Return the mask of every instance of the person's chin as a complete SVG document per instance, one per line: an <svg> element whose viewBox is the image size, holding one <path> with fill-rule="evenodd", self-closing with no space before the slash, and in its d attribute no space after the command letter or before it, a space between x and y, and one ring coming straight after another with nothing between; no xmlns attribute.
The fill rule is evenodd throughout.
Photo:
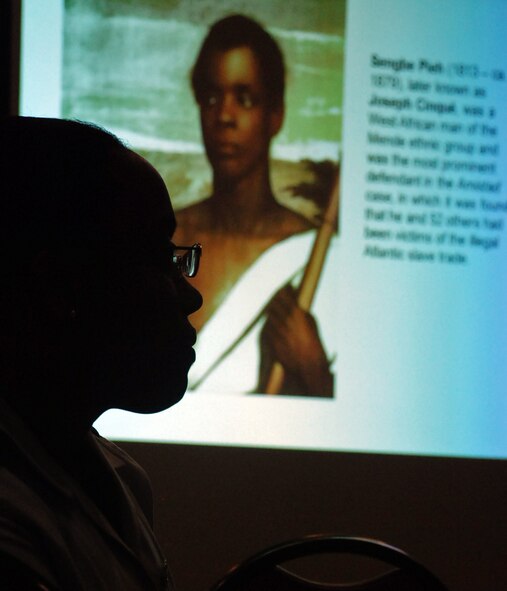
<svg viewBox="0 0 507 591"><path fill-rule="evenodd" d="M145 392L142 400L138 400L137 403L132 404L127 410L142 414L152 414L164 411L170 408L182 400L187 388L187 378L186 377L174 380L169 384L165 384L153 389L149 392Z"/></svg>
<svg viewBox="0 0 507 591"><path fill-rule="evenodd" d="M145 414L150 414L160 412L169 408L180 402L186 392L188 384L188 371L195 360L195 352L191 347L183 358L179 358L176 364L172 358L172 363L161 364L154 368L152 367L150 372L142 377L138 376L137 384L132 381L129 388L130 394L125 401L125 410Z"/></svg>
<svg viewBox="0 0 507 591"><path fill-rule="evenodd" d="M240 159L235 156L224 156L215 156L210 160L215 176L224 181L231 181L241 176L242 165Z"/></svg>
<svg viewBox="0 0 507 591"><path fill-rule="evenodd" d="M188 386L188 372L192 364L195 360L195 353L192 348L187 359L176 367L178 371L171 371L165 376L161 376L160 382L154 386L151 396L153 403L150 410L145 411L151 413L158 412L168 409L181 401L184 396Z"/></svg>

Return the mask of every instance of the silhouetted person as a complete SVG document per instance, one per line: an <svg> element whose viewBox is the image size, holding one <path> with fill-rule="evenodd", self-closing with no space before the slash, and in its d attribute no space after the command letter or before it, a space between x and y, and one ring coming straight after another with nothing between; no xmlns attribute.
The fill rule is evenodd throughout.
<svg viewBox="0 0 507 591"><path fill-rule="evenodd" d="M275 245L293 236L311 233L315 228L307 219L279 203L273 193L270 180L269 154L271 142L282 126L284 117L285 68L282 54L275 40L256 21L241 15L233 15L218 21L210 29L197 57L192 73L192 85L195 98L199 106L203 141L213 176L212 194L209 198L177 212L178 222L177 239L184 242L197 232L206 249L208 273L198 278L196 285L203 294L206 304L195 316L195 327L200 331L218 311L235 318L235 312L225 306L219 310L226 297L258 259ZM333 380L313 316L297 307L295 291L287 286L271 306L272 314L268 314L263 340L263 354L282 361L288 378L283 393L332 396ZM259 297L250 291L243 300ZM263 391L262 376L257 391ZM307 247L303 251L303 259L308 256Z"/></svg>
<svg viewBox="0 0 507 591"><path fill-rule="evenodd" d="M147 414L165 409L179 401L186 390L188 369L194 360L195 332L187 317L202 305L200 293L185 280L199 251L176 251L172 239L176 223L165 185L154 168L107 132L81 123L48 119L14 118L0 121L0 258L1 303L0 364L0 589L48 589L52 591L99 591L169 589L166 562L151 530L151 487L142 469L115 445L100 437L91 425L106 410L114 407Z"/></svg>

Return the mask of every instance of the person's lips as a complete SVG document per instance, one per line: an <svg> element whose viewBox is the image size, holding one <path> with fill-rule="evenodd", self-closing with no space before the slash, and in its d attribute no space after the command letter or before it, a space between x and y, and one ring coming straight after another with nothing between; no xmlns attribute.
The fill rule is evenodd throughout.
<svg viewBox="0 0 507 591"><path fill-rule="evenodd" d="M195 345L197 338L197 333L193 326L187 321L188 322L187 329L185 336L184 341L189 347L193 347Z"/></svg>
<svg viewBox="0 0 507 591"><path fill-rule="evenodd" d="M185 337L182 341L183 345L181 348L181 352L187 360L190 366L194 363L196 358L196 353L193 347L197 341L196 332L193 328L189 328L191 329L186 333Z"/></svg>
<svg viewBox="0 0 507 591"><path fill-rule="evenodd" d="M195 361L196 359L196 352L193 346L189 348L189 362L191 366ZM192 344L195 344L195 340L194 338L194 343Z"/></svg>
<svg viewBox="0 0 507 591"><path fill-rule="evenodd" d="M220 158L233 158L239 155L240 151L238 144L232 142L222 141L218 141L214 146L213 150L216 156Z"/></svg>

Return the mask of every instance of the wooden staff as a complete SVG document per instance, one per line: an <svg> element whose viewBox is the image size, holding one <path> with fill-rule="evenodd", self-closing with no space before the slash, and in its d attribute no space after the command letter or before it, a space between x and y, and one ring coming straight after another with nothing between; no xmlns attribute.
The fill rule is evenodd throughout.
<svg viewBox="0 0 507 591"><path fill-rule="evenodd" d="M305 311L309 311L311 307L331 240L335 231L336 223L338 214L339 194L339 174L337 174L334 181L328 205L323 218L322 224L318 232L309 257L302 280L298 289L297 302L300 307ZM274 395L279 393L283 383L284 377L284 368L277 360L272 365L265 390L266 394Z"/></svg>

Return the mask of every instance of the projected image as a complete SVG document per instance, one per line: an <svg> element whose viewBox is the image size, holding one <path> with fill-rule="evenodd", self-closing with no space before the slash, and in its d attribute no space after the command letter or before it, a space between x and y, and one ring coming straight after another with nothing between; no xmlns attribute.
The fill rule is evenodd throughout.
<svg viewBox="0 0 507 591"><path fill-rule="evenodd" d="M53 0L23 0L21 54L20 114L90 120L110 129L149 159L163 175L176 207L180 226L176 240L181 244L203 243L202 271L197 285L208 301L194 321L198 328L197 359L189 374L190 392L172 411L140 417L112 409L97 421L97 429L112 438L187 443L507 458L506 366L507 326L503 317L507 288L507 171L504 154L507 132L506 1L447 0L377 0L346 2L335 0L180 0ZM260 56L253 38L259 35L267 55ZM212 39L216 28L221 29L219 45ZM489 35L471 34L478 26Z"/></svg>
<svg viewBox="0 0 507 591"><path fill-rule="evenodd" d="M338 174L340 153L345 1L256 2L252 7L238 1L216 2L198 0L174 3L153 0L148 2L66 0L64 18L62 116L95 122L117 133L155 165L167 183L177 214L179 227L174 242L187 245L199 240L203 245L203 272L194 281L204 297L204 306L192 319L199 333L197 361L190 374L190 389L200 392L282 394L333 398L335 343L326 342L322 326L333 321L314 306L315 295L323 291L322 270L329 249L336 240L338 224ZM319 299L333 298L331 289Z"/></svg>

